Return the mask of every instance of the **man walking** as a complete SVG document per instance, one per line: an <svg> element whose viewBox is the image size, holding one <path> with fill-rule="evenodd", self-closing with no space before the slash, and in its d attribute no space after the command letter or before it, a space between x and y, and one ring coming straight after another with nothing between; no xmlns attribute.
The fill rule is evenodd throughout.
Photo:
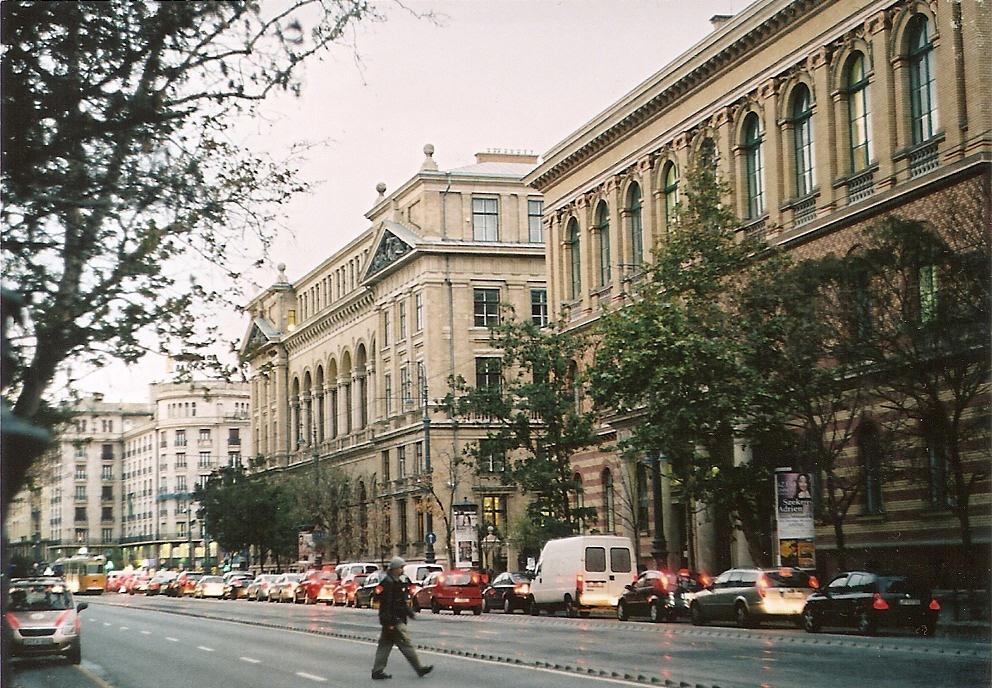
<svg viewBox="0 0 992 688"><path fill-rule="evenodd" d="M415 617L408 604L408 591L406 583L400 579L405 562L401 557L393 557L389 564L387 575L382 582L382 591L379 598L379 616L381 631L375 656L371 677L375 680L390 679L391 675L384 672L392 646L395 644L421 678L433 670L433 665L422 666L411 643L406 626L407 620Z"/></svg>

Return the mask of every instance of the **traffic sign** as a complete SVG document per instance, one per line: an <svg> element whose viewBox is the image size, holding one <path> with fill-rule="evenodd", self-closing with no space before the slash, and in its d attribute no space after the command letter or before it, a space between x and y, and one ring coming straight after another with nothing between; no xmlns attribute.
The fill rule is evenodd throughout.
<svg viewBox="0 0 992 688"><path fill-rule="evenodd" d="M433 532L428 532L425 539L427 544L434 545L437 540L437 535Z"/></svg>

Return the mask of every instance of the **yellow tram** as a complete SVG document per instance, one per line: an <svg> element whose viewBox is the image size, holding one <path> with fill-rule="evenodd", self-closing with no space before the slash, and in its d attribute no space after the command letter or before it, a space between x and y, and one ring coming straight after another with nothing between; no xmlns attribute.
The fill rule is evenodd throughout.
<svg viewBox="0 0 992 688"><path fill-rule="evenodd" d="M71 592L75 594L103 594L107 580L106 571L106 557L101 555L92 555L81 553L71 557L58 559L52 567L55 574L62 576Z"/></svg>

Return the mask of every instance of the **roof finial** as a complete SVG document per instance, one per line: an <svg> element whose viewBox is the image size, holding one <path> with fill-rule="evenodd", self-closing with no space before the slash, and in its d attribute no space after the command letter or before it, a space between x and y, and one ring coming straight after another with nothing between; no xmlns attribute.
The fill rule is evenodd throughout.
<svg viewBox="0 0 992 688"><path fill-rule="evenodd" d="M385 192L387 188L386 184L383 182L379 182L376 186L376 190L378 194L376 201L377 203L383 201L385 197Z"/></svg>
<svg viewBox="0 0 992 688"><path fill-rule="evenodd" d="M428 143L423 146L423 151L426 157L422 165L421 170L433 171L437 171L438 167L432 156L435 151L433 144Z"/></svg>
<svg viewBox="0 0 992 688"><path fill-rule="evenodd" d="M285 263L278 263L277 266L278 273L277 280L280 283L287 283L288 281L287 277L285 273L286 267Z"/></svg>

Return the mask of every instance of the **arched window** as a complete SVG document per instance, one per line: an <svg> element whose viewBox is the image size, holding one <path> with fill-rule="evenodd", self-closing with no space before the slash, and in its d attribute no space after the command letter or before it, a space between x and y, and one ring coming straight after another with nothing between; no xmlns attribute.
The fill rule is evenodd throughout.
<svg viewBox="0 0 992 688"><path fill-rule="evenodd" d="M633 183L628 192L628 205L630 225L631 254L632 262L638 268L643 261L643 238L642 215L642 196L639 185Z"/></svg>
<svg viewBox="0 0 992 688"><path fill-rule="evenodd" d="M664 182L663 194L664 196L664 208L666 227L671 228L674 226L677 218L677 209L679 201L679 179L678 168L675 163L670 162L666 165L663 178Z"/></svg>
<svg viewBox="0 0 992 688"><path fill-rule="evenodd" d="M603 506L604 510L606 531L609 533L615 532L615 498L613 478L610 470L606 468L602 471Z"/></svg>
<svg viewBox="0 0 992 688"><path fill-rule="evenodd" d="M747 200L747 217L752 220L761 217L764 213L763 163L762 156L762 142L760 124L757 114L753 112L746 116L743 128L743 143Z"/></svg>
<svg viewBox="0 0 992 688"><path fill-rule="evenodd" d="M793 131L794 160L795 160L796 197L802 197L812 192L814 185L812 122L811 98L809 90L806 86L801 84L794 90L791 112L791 120Z"/></svg>
<svg viewBox="0 0 992 688"><path fill-rule="evenodd" d="M605 286L609 284L611 280L610 228L609 225L609 209L605 202L600 202L596 211L596 226L599 242L599 282L600 286Z"/></svg>
<svg viewBox="0 0 992 688"><path fill-rule="evenodd" d="M867 169L871 162L872 150L870 116L869 83L863 53L855 53L849 61L846 73L845 85L847 90L850 140L851 171L855 173Z"/></svg>
<svg viewBox="0 0 992 688"><path fill-rule="evenodd" d="M937 118L937 104L933 48L930 32L930 25L925 15L917 15L912 19L908 32L908 46L910 93L913 143L921 143L930 139L935 133Z"/></svg>
<svg viewBox="0 0 992 688"><path fill-rule="evenodd" d="M567 228L567 240L569 256L570 270L570 298L574 300L579 298L581 294L581 269L580 240L578 223L576 219L572 218L569 222Z"/></svg>

